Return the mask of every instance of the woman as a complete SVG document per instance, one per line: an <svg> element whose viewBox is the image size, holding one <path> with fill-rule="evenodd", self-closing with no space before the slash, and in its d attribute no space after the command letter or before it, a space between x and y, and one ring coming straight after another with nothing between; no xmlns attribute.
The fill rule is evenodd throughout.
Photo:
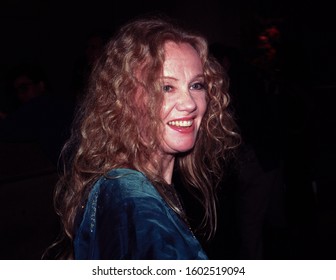
<svg viewBox="0 0 336 280"><path fill-rule="evenodd" d="M193 233L172 181L173 171L178 168L185 186L200 200L204 208L204 217L198 229L209 236L213 235L216 228L215 190L221 176L222 168L221 164L225 154L237 144L238 135L233 131L234 123L227 109L229 98L221 67L208 54L206 41L200 36L184 31L170 23L159 19L139 19L125 25L107 45L91 74L86 96L78 110L71 136L63 151L64 174L58 184L56 196L56 206L64 226L64 230L72 245L68 257L79 259L207 259L206 255Z"/></svg>

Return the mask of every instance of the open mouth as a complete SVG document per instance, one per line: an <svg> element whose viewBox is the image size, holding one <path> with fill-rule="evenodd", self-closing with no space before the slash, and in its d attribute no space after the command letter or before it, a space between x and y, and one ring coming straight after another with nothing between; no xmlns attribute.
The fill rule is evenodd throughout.
<svg viewBox="0 0 336 280"><path fill-rule="evenodd" d="M195 128L195 124L194 119L189 119L185 120L178 120L170 121L167 123L170 128L174 130L184 134L187 133L193 133Z"/></svg>
<svg viewBox="0 0 336 280"><path fill-rule="evenodd" d="M172 121L168 122L168 125L172 126L181 127L181 128L184 127L191 127L193 123L193 120L182 120L180 121Z"/></svg>

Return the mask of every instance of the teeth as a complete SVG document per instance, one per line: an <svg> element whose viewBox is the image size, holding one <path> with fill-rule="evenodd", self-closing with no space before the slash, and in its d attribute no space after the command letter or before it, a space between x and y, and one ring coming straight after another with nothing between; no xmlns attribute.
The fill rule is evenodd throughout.
<svg viewBox="0 0 336 280"><path fill-rule="evenodd" d="M182 121L172 121L168 122L169 125L176 126L188 127L192 125L193 121L191 120L187 121L186 120Z"/></svg>

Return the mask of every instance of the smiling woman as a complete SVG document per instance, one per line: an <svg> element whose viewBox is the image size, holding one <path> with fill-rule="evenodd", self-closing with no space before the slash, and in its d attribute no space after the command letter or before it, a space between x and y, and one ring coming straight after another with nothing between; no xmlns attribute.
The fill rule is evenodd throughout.
<svg viewBox="0 0 336 280"><path fill-rule="evenodd" d="M203 232L211 237L216 228L216 187L223 171L221 164L239 142L239 137L235 131L235 124L228 110L229 99L226 80L219 64L208 55L207 44L203 37L182 29L167 21L159 19L138 19L127 24L110 40L92 72L86 96L78 110L70 138L63 150L64 173L58 184L55 198L57 211L64 225L63 237L58 244L67 239L70 245L61 257L80 259L208 259L194 233ZM191 229L172 179L175 168L180 169L185 187L197 195L204 208L204 218L199 224L199 228Z"/></svg>
<svg viewBox="0 0 336 280"><path fill-rule="evenodd" d="M197 52L190 44L182 43L178 44L168 41L165 45L165 60L163 66L163 87L164 93L163 108L161 112L161 117L164 125L161 148L163 152L161 156L163 163L167 162L167 166L162 169L165 171L164 177L167 183L171 183L175 156L179 153L187 152L193 148L195 143L199 128L207 107L206 95L206 91L204 87L204 79L202 62Z"/></svg>

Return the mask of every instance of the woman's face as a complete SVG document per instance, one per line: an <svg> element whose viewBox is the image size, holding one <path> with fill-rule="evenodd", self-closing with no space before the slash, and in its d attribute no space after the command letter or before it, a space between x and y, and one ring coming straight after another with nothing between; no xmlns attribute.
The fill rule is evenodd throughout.
<svg viewBox="0 0 336 280"><path fill-rule="evenodd" d="M163 66L162 89L164 96L163 107L161 111L161 116L164 126L162 140L162 149L165 154L174 154L188 151L194 147L199 128L207 107L206 92L202 64L199 56L195 49L190 45L185 43L181 44L177 44L172 42L165 43L165 61Z"/></svg>

